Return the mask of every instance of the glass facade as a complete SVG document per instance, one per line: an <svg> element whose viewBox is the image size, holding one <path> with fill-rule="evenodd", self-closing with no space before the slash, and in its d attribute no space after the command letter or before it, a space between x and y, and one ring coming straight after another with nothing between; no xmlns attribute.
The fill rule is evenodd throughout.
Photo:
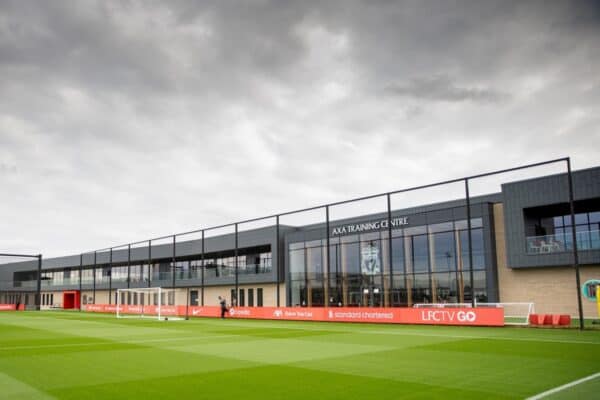
<svg viewBox="0 0 600 400"><path fill-rule="evenodd" d="M203 259L199 256L190 260L178 260L173 264L171 260L151 263L145 263L133 262L129 265L98 265L94 268L85 267L81 274L81 285L102 285L124 283L148 285L162 285L166 282L171 283L174 270L176 281L196 280L200 282L203 278L212 284L220 282L229 283L236 273L236 259L232 256L222 256L216 257L208 253ZM254 251L237 257L237 266L238 276L250 275L269 274L273 271L271 251L266 251L264 246ZM56 270L42 271L42 285L46 287L55 286L79 285L79 267ZM36 280L20 281L21 286L35 287Z"/></svg>
<svg viewBox="0 0 600 400"><path fill-rule="evenodd" d="M466 220L392 230L392 250L389 249L388 230L384 231L330 238L330 247L327 253L326 239L321 240L290 243L288 249L289 270L288 303L292 306L411 306L417 303L459 303L471 301L471 293L468 234ZM473 250L473 291L478 301L487 301L485 253L482 219L472 219L471 239ZM327 262L328 253L330 259L328 269Z"/></svg>
<svg viewBox="0 0 600 400"><path fill-rule="evenodd" d="M527 254L534 254L563 252L573 250L573 244L571 214L547 218L539 225L548 225L548 229L554 233L548 234L532 236L526 237ZM575 214L575 226L577 245L577 249L582 251L589 250L596 250L600 249L600 211Z"/></svg>

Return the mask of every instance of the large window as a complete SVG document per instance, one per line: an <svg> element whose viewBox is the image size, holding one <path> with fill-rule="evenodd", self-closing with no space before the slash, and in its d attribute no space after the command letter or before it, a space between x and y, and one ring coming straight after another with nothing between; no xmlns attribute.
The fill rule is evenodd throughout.
<svg viewBox="0 0 600 400"><path fill-rule="evenodd" d="M291 243L288 248L290 280L288 296L291 305L319 306L327 304L331 306L410 306L416 303L444 302L452 303L469 301L471 294L469 248L467 222L463 220L453 222L396 229L392 233L391 265L388 244L388 231L330 238L329 266L326 265L325 240ZM485 267L486 256L481 218L472 219L471 237L474 278L474 293L480 300L487 298Z"/></svg>
<svg viewBox="0 0 600 400"><path fill-rule="evenodd" d="M536 236L529 236L526 238L527 244L527 253L531 254L550 253L569 251L573 249L573 241L572 232L573 226L570 214L546 218L542 218L536 227ZM594 212L579 213L575 214L575 226L577 245L578 250L595 250L600 249L600 211L592 211ZM543 226L542 230L537 228Z"/></svg>

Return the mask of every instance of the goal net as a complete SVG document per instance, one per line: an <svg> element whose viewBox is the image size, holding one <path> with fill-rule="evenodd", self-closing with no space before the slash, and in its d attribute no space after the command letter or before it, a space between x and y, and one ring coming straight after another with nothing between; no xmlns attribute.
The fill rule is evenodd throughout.
<svg viewBox="0 0 600 400"><path fill-rule="evenodd" d="M534 313L534 303L524 302L499 302L495 303L475 301L475 307L502 308L504 313L504 321L505 325L529 325L529 316ZM412 305L415 308L472 308L472 303L420 303Z"/></svg>
<svg viewBox="0 0 600 400"><path fill-rule="evenodd" d="M117 289L116 310L116 318L149 318L161 320L180 320L184 319L177 315L177 308L174 304L175 290L158 287L153 287L149 288L141 288Z"/></svg>
<svg viewBox="0 0 600 400"><path fill-rule="evenodd" d="M504 321L505 325L529 325L529 316L535 312L534 303L526 302L501 302L497 303L479 302L475 302L476 307L482 307L503 308L504 312Z"/></svg>

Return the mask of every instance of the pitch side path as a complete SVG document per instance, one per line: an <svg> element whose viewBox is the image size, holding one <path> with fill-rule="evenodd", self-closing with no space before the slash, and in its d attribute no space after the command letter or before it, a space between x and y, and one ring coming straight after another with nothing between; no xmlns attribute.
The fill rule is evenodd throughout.
<svg viewBox="0 0 600 400"><path fill-rule="evenodd" d="M170 321L118 319L113 315L72 312L0 312L0 398L5 399L244 399L432 399L488 399L529 398L565 385L564 389L552 392L542 398L599 398L600 378L592 377L600 371L600 332L564 329L493 328L381 325L280 321L197 319L186 321Z"/></svg>

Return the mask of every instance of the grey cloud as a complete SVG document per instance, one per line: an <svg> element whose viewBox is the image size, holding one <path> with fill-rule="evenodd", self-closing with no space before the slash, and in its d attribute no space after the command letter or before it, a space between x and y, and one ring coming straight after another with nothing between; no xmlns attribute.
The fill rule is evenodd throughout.
<svg viewBox="0 0 600 400"><path fill-rule="evenodd" d="M406 83L400 84L392 84L384 88L386 92L394 95L422 100L457 102L468 101L478 103L496 103L508 100L510 96L506 93L486 87L469 86L460 86L447 77L439 76L424 78L415 78Z"/></svg>
<svg viewBox="0 0 600 400"><path fill-rule="evenodd" d="M7 249L17 242L51 255L92 248L178 231L443 179L514 164L571 153L576 168L596 165L600 121L589 116L600 115L600 81L595 66L600 64L598 2L533 2L313 1L291 2L257 0L240 2L206 1L81 1L3 1L0 5L0 184L8 195L0 209L0 238L18 238L16 242L0 241L0 246Z"/></svg>
<svg viewBox="0 0 600 400"><path fill-rule="evenodd" d="M0 174L16 174L17 172L17 166L13 164L9 164L1 162L0 163Z"/></svg>

